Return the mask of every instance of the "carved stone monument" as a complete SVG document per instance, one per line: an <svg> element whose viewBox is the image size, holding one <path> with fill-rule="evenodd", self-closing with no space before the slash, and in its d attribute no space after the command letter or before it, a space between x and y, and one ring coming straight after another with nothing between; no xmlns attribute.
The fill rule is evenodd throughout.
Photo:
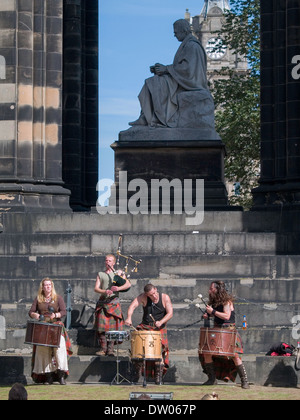
<svg viewBox="0 0 300 420"><path fill-rule="evenodd" d="M206 208L220 209L228 206L227 193L224 181L224 163L225 147L215 129L214 118L214 102L207 85L207 63L206 54L200 42L192 35L190 25L184 18L174 22L174 33L180 44L172 65L164 65L157 63L149 68L154 76L147 79L139 95L141 107L141 114L136 121L129 123L132 127L119 133L119 140L111 146L115 152L115 177L117 190L120 171L126 171L128 182L137 178L143 178L149 186L152 179L182 180L189 179L204 179L204 203Z"/></svg>

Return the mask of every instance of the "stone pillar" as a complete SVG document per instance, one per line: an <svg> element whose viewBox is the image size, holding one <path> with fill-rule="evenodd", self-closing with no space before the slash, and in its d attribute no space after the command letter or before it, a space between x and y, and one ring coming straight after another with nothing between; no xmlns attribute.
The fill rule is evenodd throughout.
<svg viewBox="0 0 300 420"><path fill-rule="evenodd" d="M96 187L98 180L98 0L64 0L64 48L63 101L64 105L63 110L63 179L72 193L70 203L74 210L84 210L96 205L97 196Z"/></svg>
<svg viewBox="0 0 300 420"><path fill-rule="evenodd" d="M253 190L254 202L254 209L289 208L297 208L300 204L300 77L299 63L297 71L297 64L300 60L300 28L299 24L300 8L300 1L290 0L261 0L261 169L260 186Z"/></svg>
<svg viewBox="0 0 300 420"><path fill-rule="evenodd" d="M1 62L0 95L0 208L4 211L43 211L70 210L69 203L70 191L63 187L62 174L62 33L63 11L62 0L45 1L41 0L0 0L0 56L5 58ZM3 71L3 62L5 62L5 71Z"/></svg>

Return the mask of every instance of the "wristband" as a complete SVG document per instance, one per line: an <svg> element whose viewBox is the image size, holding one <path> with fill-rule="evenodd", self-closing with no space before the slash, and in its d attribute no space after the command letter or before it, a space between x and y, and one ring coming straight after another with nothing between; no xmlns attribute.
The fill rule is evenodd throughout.
<svg viewBox="0 0 300 420"><path fill-rule="evenodd" d="M212 315L215 316L216 310L214 309L213 308Z"/></svg>

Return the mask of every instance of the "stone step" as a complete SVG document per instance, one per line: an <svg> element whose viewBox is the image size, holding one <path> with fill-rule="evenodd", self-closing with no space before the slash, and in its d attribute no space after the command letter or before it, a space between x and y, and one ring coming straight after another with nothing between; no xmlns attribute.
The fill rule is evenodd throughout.
<svg viewBox="0 0 300 420"><path fill-rule="evenodd" d="M249 233L243 232L237 233L227 232L215 233L195 231L187 233L180 233L128 234L124 235L123 248L127 254L137 256L137 259L149 256L176 255L215 255L219 256L234 255L275 255L277 251L277 235L273 233ZM1 234L0 255L7 256L13 255L26 256L60 255L65 256L97 255L102 256L109 253L115 253L118 242L118 234L100 233L78 233L70 232L66 233L56 232L58 233L6 234Z"/></svg>
<svg viewBox="0 0 300 420"><path fill-rule="evenodd" d="M190 232L194 231L207 232L279 232L300 232L300 217L299 212L290 213L266 211L257 212L227 211L205 211L203 222L197 225L187 225L187 214L145 215L139 214L135 215L127 214L110 214L100 215L96 211L89 213L84 212L47 214L43 213L29 213L25 215L20 213L4 213L0 214L0 232L9 233L48 233L52 232L61 233L67 232L76 233L90 232L99 233L127 233L138 232L142 233L165 232Z"/></svg>
<svg viewBox="0 0 300 420"><path fill-rule="evenodd" d="M205 255L195 254L193 255L166 255L156 256L148 255L143 257L137 274L132 275L132 279L166 279L171 285L173 279L182 279L183 283L187 279L221 279L225 280L240 279L252 281L256 279L263 280L282 280L297 279L300 272L300 255L281 256L277 255ZM104 268L104 256L95 255L77 256L68 255L36 256L32 255L16 256L11 256L0 256L1 280L4 289L0 289L0 302L3 301L2 297L6 290L6 281L18 282L22 282L23 288L27 287L26 282L39 281L46 275L60 282L94 280L97 273Z"/></svg>
<svg viewBox="0 0 300 420"><path fill-rule="evenodd" d="M27 214L25 218L22 214L13 213L2 214L0 222L4 233L44 233L54 232L58 233L67 232L79 233L86 232L99 232L104 233L111 232L115 233L148 232L189 232L196 230L211 232L239 232L244 230L244 212L221 212L205 212L203 223L192 227L186 224L186 214L176 215L175 214L169 215L140 215L142 214L134 215L129 214L121 215L114 215L108 214L104 215L100 215L96 212L92 213L74 213L70 214L64 213L52 214Z"/></svg>
<svg viewBox="0 0 300 420"><path fill-rule="evenodd" d="M243 362L245 366L250 384L265 386L288 387L296 387L300 379L300 373L294 370L295 357L271 357L258 354L253 355L243 355ZM113 357L77 356L72 356L69 361L69 373L68 382L84 384L94 383L115 384L114 380L117 373L117 359ZM160 392L167 391L168 384L173 384L187 385L192 384L199 385L206 381L207 377L203 372L197 354L174 354L170 353L170 366L164 380L165 385L158 387ZM0 355L0 385L11 385L17 382L28 384L32 384L31 373L31 355ZM129 357L120 356L119 359L119 373L129 381L131 377L131 361ZM142 376L139 383L142 387L143 380ZM153 380L148 379L147 384L153 383ZM238 376L235 383L241 383ZM122 385L131 383L123 381ZM219 380L218 384L225 384ZM130 385L128 389L128 395L130 392Z"/></svg>

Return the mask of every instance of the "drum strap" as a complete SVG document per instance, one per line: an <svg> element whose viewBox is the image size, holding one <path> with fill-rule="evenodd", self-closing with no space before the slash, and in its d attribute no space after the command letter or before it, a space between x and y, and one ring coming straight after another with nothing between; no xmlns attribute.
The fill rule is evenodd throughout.
<svg viewBox="0 0 300 420"><path fill-rule="evenodd" d="M202 318L190 324L184 326L180 328L175 329L175 331L182 331L184 329L188 328L197 324L202 321Z"/></svg>

